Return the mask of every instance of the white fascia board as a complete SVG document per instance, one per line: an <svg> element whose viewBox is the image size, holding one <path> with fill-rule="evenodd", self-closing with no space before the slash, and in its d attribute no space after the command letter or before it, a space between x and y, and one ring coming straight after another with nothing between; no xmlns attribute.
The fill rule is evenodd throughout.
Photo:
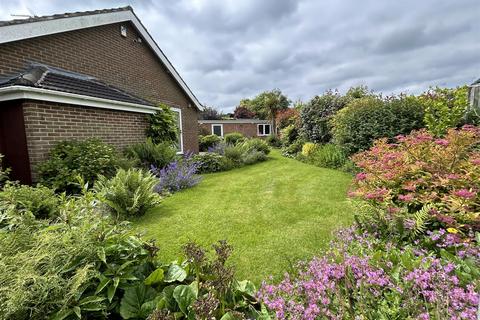
<svg viewBox="0 0 480 320"><path fill-rule="evenodd" d="M132 11L122 11L89 15L63 18L26 23L22 23L0 27L0 44L15 41L37 37L64 32L121 22L130 21L140 33L150 47L156 54L184 91L194 103L197 108L201 110L202 106L175 69L145 28L140 21Z"/></svg>
<svg viewBox="0 0 480 320"><path fill-rule="evenodd" d="M141 113L152 114L161 109L156 107L119 101L81 95L44 89L40 88L21 86L12 86L8 87L0 88L0 101L7 101L12 100L25 99L45 101L75 105L106 109Z"/></svg>

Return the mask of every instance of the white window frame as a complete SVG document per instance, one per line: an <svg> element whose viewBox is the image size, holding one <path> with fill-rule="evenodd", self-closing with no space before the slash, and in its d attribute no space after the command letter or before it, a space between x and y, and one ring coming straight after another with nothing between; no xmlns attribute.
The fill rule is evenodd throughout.
<svg viewBox="0 0 480 320"><path fill-rule="evenodd" d="M214 126L220 126L221 130L221 137L225 136L224 135L223 126L223 124L212 124L211 127L211 131L212 135L216 134L214 132Z"/></svg>
<svg viewBox="0 0 480 320"><path fill-rule="evenodd" d="M177 152L177 154L182 154L184 153L183 144L183 126L182 117L182 113L181 109L177 108L171 107L171 110L178 113L179 121L179 128L178 128L180 132L179 131L180 139L180 151Z"/></svg>
<svg viewBox="0 0 480 320"><path fill-rule="evenodd" d="M257 136L268 136L272 134L272 128L271 124L267 123L263 123L265 124L257 124ZM270 130L269 128L269 134L265 134L265 130L265 126L269 126ZM260 129L259 131L260 126L263 126L263 131L264 133L262 134L260 134Z"/></svg>

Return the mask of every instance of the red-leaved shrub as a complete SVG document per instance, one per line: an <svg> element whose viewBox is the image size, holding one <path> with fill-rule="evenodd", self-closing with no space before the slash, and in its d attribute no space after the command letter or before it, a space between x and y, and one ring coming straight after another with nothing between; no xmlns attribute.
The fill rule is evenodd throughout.
<svg viewBox="0 0 480 320"><path fill-rule="evenodd" d="M450 129L444 137L440 139L436 138L424 130L416 131L406 136L399 136L396 143L388 143L386 139L379 139L370 150L353 155L353 160L362 171L356 177L352 195L368 201L375 206L383 208L392 213L399 213L411 214L417 212L428 205L431 217L430 230L442 227L451 228L454 232L480 231L480 128L472 126L465 126L460 129Z"/></svg>

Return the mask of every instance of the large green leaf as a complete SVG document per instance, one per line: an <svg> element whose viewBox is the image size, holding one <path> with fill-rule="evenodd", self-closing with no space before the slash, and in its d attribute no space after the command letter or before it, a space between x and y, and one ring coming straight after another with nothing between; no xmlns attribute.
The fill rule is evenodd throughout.
<svg viewBox="0 0 480 320"><path fill-rule="evenodd" d="M246 280L242 280L244 281L236 281L235 285L235 289L242 293L244 293L254 297L257 291L255 286L252 281Z"/></svg>
<svg viewBox="0 0 480 320"><path fill-rule="evenodd" d="M67 310L63 310L59 311L52 316L51 315L50 320L61 320L65 319L74 313L73 309L65 309Z"/></svg>
<svg viewBox="0 0 480 320"><path fill-rule="evenodd" d="M194 289L191 286L187 285L180 285L175 288L173 292L173 296L175 299L181 311L186 315L188 315L188 307L196 300L197 296Z"/></svg>
<svg viewBox="0 0 480 320"><path fill-rule="evenodd" d="M184 281L187 275L187 273L185 269L184 269L180 266L176 264L171 264L165 276L164 281L168 283L171 282L179 281L180 282Z"/></svg>
<svg viewBox="0 0 480 320"><path fill-rule="evenodd" d="M164 278L164 272L162 268L158 268L149 275L144 281L145 285L153 285L158 284L162 282Z"/></svg>
<svg viewBox="0 0 480 320"><path fill-rule="evenodd" d="M142 305L147 302L152 300L156 297L157 293L153 288L140 284L140 285L126 289L125 293L121 301L120 308L120 315L125 319L139 318L143 318L147 316L146 311L144 306L142 310Z"/></svg>
<svg viewBox="0 0 480 320"><path fill-rule="evenodd" d="M173 296L173 294L175 287L174 285L169 285L171 286L168 286L163 289L163 298L165 302L165 307L168 309L172 311L176 309L176 306L177 304Z"/></svg>

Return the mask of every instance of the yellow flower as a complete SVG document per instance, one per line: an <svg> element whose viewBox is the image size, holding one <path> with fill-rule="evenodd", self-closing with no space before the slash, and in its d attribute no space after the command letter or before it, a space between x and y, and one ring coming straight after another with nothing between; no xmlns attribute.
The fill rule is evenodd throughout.
<svg viewBox="0 0 480 320"><path fill-rule="evenodd" d="M453 228L447 228L447 231L450 233L457 234L459 231L457 229Z"/></svg>

